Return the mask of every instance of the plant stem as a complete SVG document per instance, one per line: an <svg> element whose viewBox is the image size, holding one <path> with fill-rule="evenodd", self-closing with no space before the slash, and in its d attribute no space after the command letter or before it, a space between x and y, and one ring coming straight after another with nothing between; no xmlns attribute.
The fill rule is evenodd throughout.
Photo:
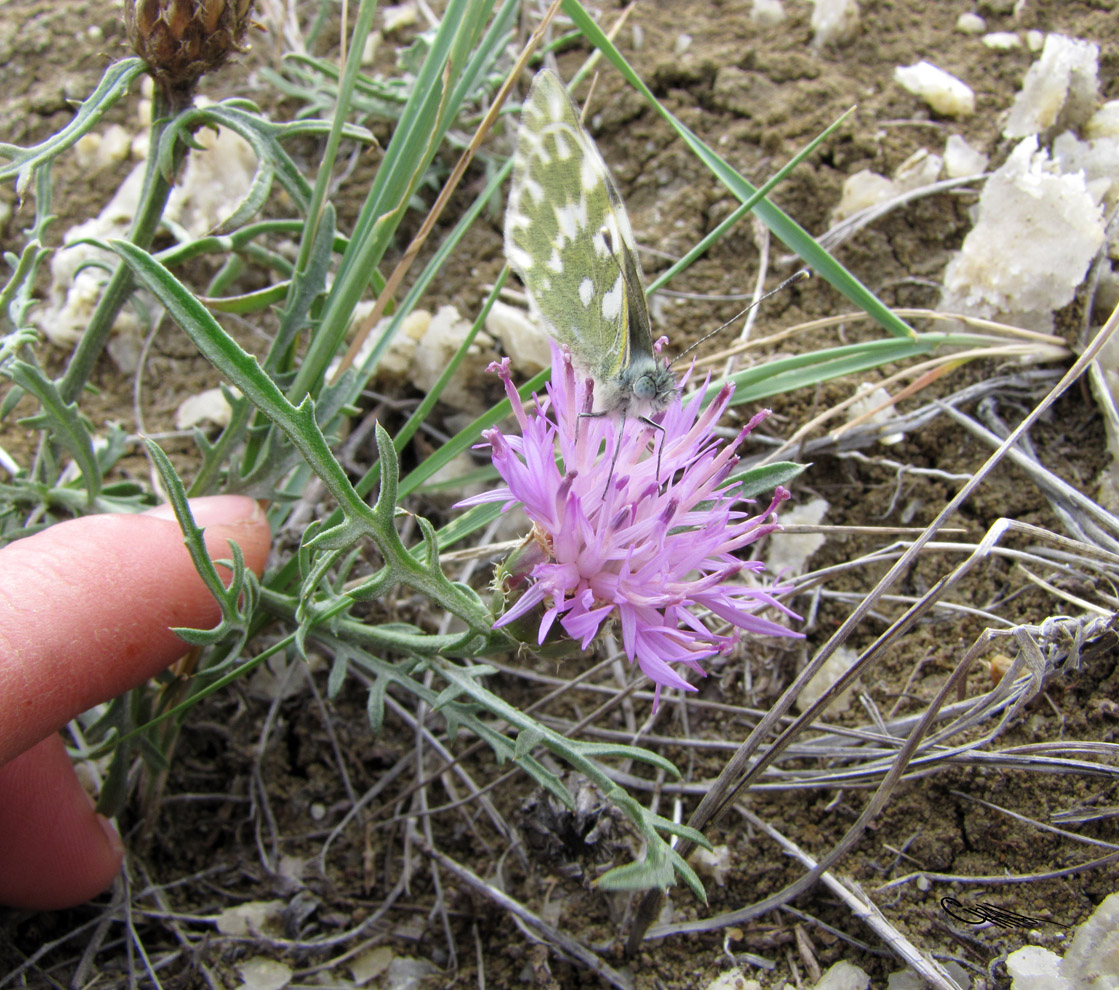
<svg viewBox="0 0 1119 990"><path fill-rule="evenodd" d="M90 377L93 368L108 340L113 323L134 286L131 270L124 262L118 262L58 385L63 400L68 403L76 400ZM172 188L160 171L157 153L161 137L171 121L165 96L157 88L153 96L152 118L145 175L137 211L128 235L130 242L146 250L150 245L159 226ZM180 141L176 146L175 165L176 171L186 154L186 146Z"/></svg>

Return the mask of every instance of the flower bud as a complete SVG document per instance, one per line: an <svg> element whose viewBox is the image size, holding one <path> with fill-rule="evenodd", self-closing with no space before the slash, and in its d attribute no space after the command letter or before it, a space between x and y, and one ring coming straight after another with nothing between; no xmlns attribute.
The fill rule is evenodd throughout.
<svg viewBox="0 0 1119 990"><path fill-rule="evenodd" d="M128 35L135 52L147 62L150 72L175 108L189 104L200 76L222 65L231 51L245 51L242 41L250 21L253 0L125 0L125 22Z"/></svg>
<svg viewBox="0 0 1119 990"><path fill-rule="evenodd" d="M494 616L508 612L529 586L535 566L552 560L545 535L535 526L532 531L516 549L496 568L491 605ZM504 625L503 631L534 654L547 659L560 660L583 655L578 643L566 635L558 623L553 625L543 643L538 642L538 634L544 609L541 604L531 611Z"/></svg>

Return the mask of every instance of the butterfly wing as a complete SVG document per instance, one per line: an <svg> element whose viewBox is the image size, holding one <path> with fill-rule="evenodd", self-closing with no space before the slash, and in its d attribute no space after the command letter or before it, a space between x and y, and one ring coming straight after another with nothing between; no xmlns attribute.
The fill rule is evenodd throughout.
<svg viewBox="0 0 1119 990"><path fill-rule="evenodd" d="M603 158L580 123L578 113L558 75L546 69L537 73L524 104L516 142L513 177L506 213L505 242L508 261L524 282L533 306L550 335L570 349L575 359L602 387L623 389L636 369L656 368L644 285L627 214Z"/></svg>

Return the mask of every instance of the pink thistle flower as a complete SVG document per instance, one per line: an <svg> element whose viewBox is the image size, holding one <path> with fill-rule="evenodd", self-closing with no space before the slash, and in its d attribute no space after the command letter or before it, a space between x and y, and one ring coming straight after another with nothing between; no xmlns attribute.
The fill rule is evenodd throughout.
<svg viewBox="0 0 1119 990"><path fill-rule="evenodd" d="M754 516L742 510L735 483L725 483L738 460L736 449L769 411L757 413L732 443L722 443L712 432L734 391L729 382L706 409L702 409L703 390L663 411L658 432L639 419L582 415L593 408L593 381L577 382L569 353L552 344L553 379L546 400L527 412L511 381L507 358L492 367L502 378L522 435L507 435L494 428L484 433L493 461L507 486L463 501L462 506L499 501L507 508L521 502L533 523L532 538L545 552L531 568L528 589L494 625L502 628L543 604L538 640L541 645L556 622L586 650L609 617L617 621L625 654L656 684L654 711L663 687L696 690L672 665L680 664L705 677L700 661L730 650L741 634L800 636L757 612L770 605L795 620L800 617L775 599L789 587L759 587L734 580L741 574L764 572L763 562L740 559L734 553L779 528L775 511L790 493L779 486L768 508ZM717 634L707 625L706 613L732 624L731 635Z"/></svg>

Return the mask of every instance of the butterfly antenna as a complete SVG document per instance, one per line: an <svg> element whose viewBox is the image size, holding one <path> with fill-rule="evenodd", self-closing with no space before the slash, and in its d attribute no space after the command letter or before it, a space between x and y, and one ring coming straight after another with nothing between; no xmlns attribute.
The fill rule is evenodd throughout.
<svg viewBox="0 0 1119 990"><path fill-rule="evenodd" d="M714 336L734 323L744 315L767 299L791 286L811 277L811 272L807 269L801 269L782 282L776 287L755 300L728 321L714 330L708 333L691 345L669 362L669 368L708 339Z"/></svg>

